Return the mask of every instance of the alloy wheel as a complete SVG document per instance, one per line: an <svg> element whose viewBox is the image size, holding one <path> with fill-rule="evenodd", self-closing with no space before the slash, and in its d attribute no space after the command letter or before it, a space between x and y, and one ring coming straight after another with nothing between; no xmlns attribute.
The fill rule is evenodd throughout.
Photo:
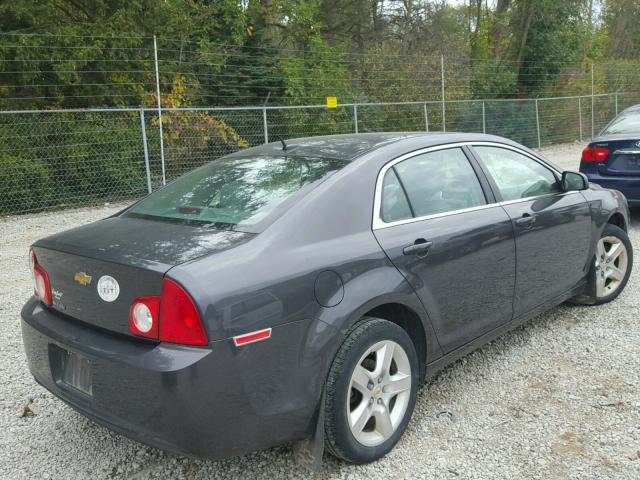
<svg viewBox="0 0 640 480"><path fill-rule="evenodd" d="M349 426L355 439L364 446L373 447L381 444L391 437L403 420L410 400L412 376L411 367L407 353L400 345L392 341L386 340L372 345L361 357L351 376L347 402L347 417Z"/></svg>
<svg viewBox="0 0 640 480"><path fill-rule="evenodd" d="M612 294L619 288L623 281L627 272L628 264L628 255L627 250L622 240L614 236L605 236L598 241L597 245L595 265L596 271L596 294L598 298L605 297Z"/></svg>

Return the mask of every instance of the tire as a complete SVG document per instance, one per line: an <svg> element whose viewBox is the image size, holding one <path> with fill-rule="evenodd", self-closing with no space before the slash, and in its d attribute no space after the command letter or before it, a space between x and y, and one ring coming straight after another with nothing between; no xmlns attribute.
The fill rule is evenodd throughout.
<svg viewBox="0 0 640 480"><path fill-rule="evenodd" d="M572 299L570 303L596 305L608 303L615 299L625 288L631 273L633 264L633 249L627 234L623 229L611 224L607 224L598 240L592 265L587 278L588 282L585 292ZM612 249L617 244L616 250Z"/></svg>
<svg viewBox="0 0 640 480"><path fill-rule="evenodd" d="M335 456L347 462L359 464L371 462L384 456L394 447L404 432L414 410L419 380L419 364L414 344L406 332L396 324L381 319L365 317L350 330L334 359L329 372L325 389L325 410L324 423L326 448ZM349 419L358 420L352 429Z"/></svg>

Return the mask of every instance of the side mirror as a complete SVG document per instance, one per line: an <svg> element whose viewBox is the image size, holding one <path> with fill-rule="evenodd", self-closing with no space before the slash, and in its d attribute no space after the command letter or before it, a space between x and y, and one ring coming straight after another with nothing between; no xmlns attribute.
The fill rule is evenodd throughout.
<svg viewBox="0 0 640 480"><path fill-rule="evenodd" d="M589 185L589 181L587 177L583 174L578 172L568 171L564 171L562 174L562 178L561 180L563 191L567 192L572 191L577 191L586 190Z"/></svg>

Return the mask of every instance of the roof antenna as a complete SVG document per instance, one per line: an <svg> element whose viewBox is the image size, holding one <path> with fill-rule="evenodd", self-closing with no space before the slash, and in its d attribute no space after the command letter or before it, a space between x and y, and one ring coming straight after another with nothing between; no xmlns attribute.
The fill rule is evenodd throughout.
<svg viewBox="0 0 640 480"><path fill-rule="evenodd" d="M282 144L282 149L283 151L287 150L287 146L284 139L282 137L278 137L279 140Z"/></svg>

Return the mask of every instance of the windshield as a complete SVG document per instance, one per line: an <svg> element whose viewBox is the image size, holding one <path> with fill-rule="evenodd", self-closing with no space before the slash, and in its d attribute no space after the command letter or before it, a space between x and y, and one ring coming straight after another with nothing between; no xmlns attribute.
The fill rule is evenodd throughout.
<svg viewBox="0 0 640 480"><path fill-rule="evenodd" d="M618 134L640 134L640 113L637 111L631 111L633 112L623 113L617 117L602 131L601 135Z"/></svg>
<svg viewBox="0 0 640 480"><path fill-rule="evenodd" d="M210 163L183 176L142 200L126 212L124 216L140 216L165 220L213 224L219 228L237 229L257 224L284 202L314 187L329 175L343 167L347 162L333 159L283 156L279 157L256 156L237 158L224 158Z"/></svg>

